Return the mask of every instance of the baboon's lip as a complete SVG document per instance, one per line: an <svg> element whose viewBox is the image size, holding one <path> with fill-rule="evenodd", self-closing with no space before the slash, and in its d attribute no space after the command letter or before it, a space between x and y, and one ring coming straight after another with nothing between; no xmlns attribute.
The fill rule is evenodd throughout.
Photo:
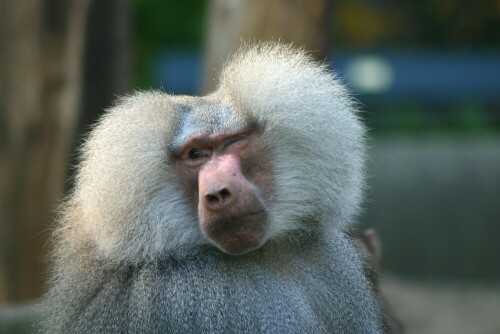
<svg viewBox="0 0 500 334"><path fill-rule="evenodd" d="M258 211L252 212L235 217L228 217L224 219L215 222L208 227L207 232L212 233L222 233L224 234L229 233L233 233L237 231L241 231L241 228L249 224L256 226L263 224L267 221L267 211L265 210Z"/></svg>
<svg viewBox="0 0 500 334"><path fill-rule="evenodd" d="M241 216L233 220L236 222L238 222L245 219L249 218L253 218L260 215L266 214L266 211L264 210L259 210L261 211L252 212Z"/></svg>

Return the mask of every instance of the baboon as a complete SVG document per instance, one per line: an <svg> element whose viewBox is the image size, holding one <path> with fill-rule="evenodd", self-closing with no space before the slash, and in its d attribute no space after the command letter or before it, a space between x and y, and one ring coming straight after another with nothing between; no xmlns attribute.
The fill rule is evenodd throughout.
<svg viewBox="0 0 500 334"><path fill-rule="evenodd" d="M379 308L369 283L363 274L362 261L344 233L359 211L364 181L364 129L358 118L356 107L345 88L325 66L314 62L307 53L285 45L269 43L245 47L230 59L221 74L218 89L205 97L174 96L158 91L136 93L121 99L102 117L83 145L74 189L63 205L54 240L53 262L48 292L44 300L42 330L52 333L381 333Z"/></svg>

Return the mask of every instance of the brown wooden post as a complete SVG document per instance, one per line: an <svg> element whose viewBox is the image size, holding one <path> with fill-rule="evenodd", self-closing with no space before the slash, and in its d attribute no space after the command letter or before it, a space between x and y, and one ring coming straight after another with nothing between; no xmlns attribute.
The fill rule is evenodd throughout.
<svg viewBox="0 0 500 334"><path fill-rule="evenodd" d="M0 0L0 271L0 304L39 297L42 292L44 274L41 256L50 234L48 230L63 192L69 150L78 116L81 86L81 57L88 0L26 0L20 1Z"/></svg>
<svg viewBox="0 0 500 334"><path fill-rule="evenodd" d="M242 42L250 43L256 41L279 40L286 43L291 43L310 51L318 60L324 60L330 48L329 41L329 25L331 13L332 0L324 0L212 0L209 9L207 24L207 30L205 54L205 71L202 90L206 93L214 90L217 76L228 56L236 51L240 46Z"/></svg>

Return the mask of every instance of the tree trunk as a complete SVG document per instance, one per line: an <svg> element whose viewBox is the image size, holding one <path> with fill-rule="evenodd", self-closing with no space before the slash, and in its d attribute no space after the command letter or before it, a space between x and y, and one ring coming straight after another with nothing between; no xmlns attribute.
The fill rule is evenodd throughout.
<svg viewBox="0 0 500 334"><path fill-rule="evenodd" d="M80 98L82 49L88 0L0 0L0 224L0 303L25 300L39 297L42 292L44 272L41 259L49 234L49 227L54 217L54 212L63 192L67 160L78 116L78 109Z"/></svg>
<svg viewBox="0 0 500 334"><path fill-rule="evenodd" d="M88 132L107 108L109 108L117 97L125 93L129 86L129 62L130 58L129 37L129 15L127 2L122 0L109 0L103 1L95 0L90 2L88 8L84 47L82 99L80 116L76 129L70 161L70 166L75 166L78 162L78 148ZM74 169L70 169L66 184L66 189L72 189Z"/></svg>
<svg viewBox="0 0 500 334"><path fill-rule="evenodd" d="M249 43L256 41L280 41L286 43L292 43L309 51L319 60L325 60L329 49L329 26L332 0L237 0L212 0L209 8L206 43L205 70L203 85L203 91L207 93L214 90L218 74L227 58L239 48L242 42Z"/></svg>

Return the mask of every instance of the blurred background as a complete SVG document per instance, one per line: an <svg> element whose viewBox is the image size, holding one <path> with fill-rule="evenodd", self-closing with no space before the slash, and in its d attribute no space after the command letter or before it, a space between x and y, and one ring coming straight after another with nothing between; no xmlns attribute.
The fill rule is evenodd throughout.
<svg viewBox="0 0 500 334"><path fill-rule="evenodd" d="M118 95L138 89L160 89L173 94L204 94L215 89L217 74L224 62L244 41L279 40L305 48L318 60L328 64L359 100L364 120L370 130L369 188L360 227L374 227L382 244L380 284L388 305L407 333L500 333L500 1L407 0L194 0L190 1L136 0L0 0L0 333L30 332L34 303L43 294L47 262L47 246L57 206L72 186L71 178L77 158L76 149L91 126Z"/></svg>

